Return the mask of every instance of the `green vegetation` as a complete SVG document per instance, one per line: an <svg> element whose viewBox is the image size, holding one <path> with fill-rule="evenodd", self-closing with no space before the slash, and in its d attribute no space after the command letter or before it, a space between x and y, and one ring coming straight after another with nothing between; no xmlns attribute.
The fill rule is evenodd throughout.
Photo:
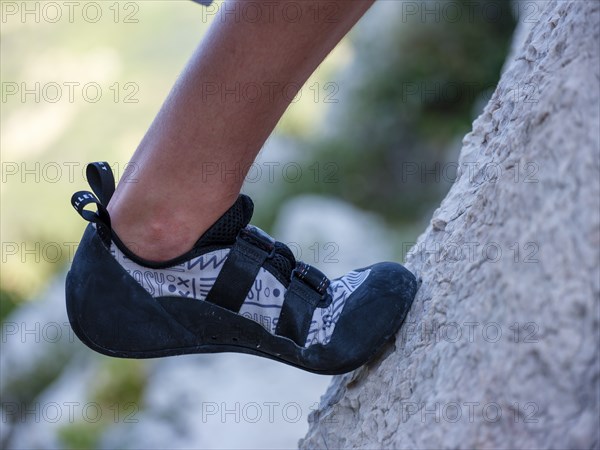
<svg viewBox="0 0 600 450"><path fill-rule="evenodd" d="M139 413L142 407L142 396L146 383L146 377L145 364L139 360L129 360L101 357L101 368L94 378L88 405L92 405L89 419L78 415L79 419L60 428L58 435L66 449L88 449L98 448L99 439L106 428L115 424L121 424L136 423L139 419Z"/></svg>
<svg viewBox="0 0 600 450"><path fill-rule="evenodd" d="M306 142L322 162L334 162L337 182L316 184L307 178L301 186L288 184L280 197L285 198L300 191L321 193L337 196L366 210L375 211L391 222L403 225L418 220L441 200L454 179L458 140L470 129L474 113L474 105L491 94L499 78L515 24L508 2L486 1L473 3L466 0L459 2L461 11L470 11L458 22L438 21L436 15L425 16L430 20L422 22L419 16L410 16L405 24L392 19L371 36L354 35L355 63L348 71L355 69L360 73L343 100L343 107L333 131L325 138ZM346 89L340 81L340 90Z"/></svg>

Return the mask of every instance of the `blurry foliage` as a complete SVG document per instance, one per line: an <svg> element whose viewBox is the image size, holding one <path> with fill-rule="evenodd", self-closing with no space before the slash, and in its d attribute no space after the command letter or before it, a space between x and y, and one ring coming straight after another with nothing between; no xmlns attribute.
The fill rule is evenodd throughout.
<svg viewBox="0 0 600 450"><path fill-rule="evenodd" d="M98 448L99 440L106 428L117 423L134 423L138 421L137 416L142 406L141 402L147 379L146 366L143 361L137 360L113 359L101 356L101 368L96 375L91 389L90 402L98 405L96 410L101 411L101 416L92 420L86 420L80 419L64 426L59 429L58 436L67 449L88 449Z"/></svg>
<svg viewBox="0 0 600 450"><path fill-rule="evenodd" d="M22 405L23 409L32 408L36 398L53 382L59 377L64 367L70 356L63 353L57 353L52 361L46 361L42 364L38 364L33 377L12 379L10 383L6 383L2 388L3 395L2 402L8 404L12 403ZM14 417L10 415L7 415L7 421Z"/></svg>
<svg viewBox="0 0 600 450"><path fill-rule="evenodd" d="M25 83L31 90L36 84L77 82L74 101L70 103L65 87L59 102L51 103L30 95L23 102L20 95L11 96L0 104L1 149L3 164L17 164L20 172L7 178L2 184L0 207L1 242L18 245L17 255L4 255L1 275L2 289L14 297L31 298L41 291L51 277L64 270L70 261L69 245L77 244L86 224L72 209L69 200L73 192L89 188L83 175L87 162L107 160L119 175L153 118L185 63L207 28L201 7L191 2L156 1L136 3L135 23L114 22L110 3L103 4L103 19L94 24L83 20L79 14L71 24L66 18L56 23L30 21L24 24L18 15L12 16L1 26L0 53L1 57L0 74L3 83ZM82 99L81 86L91 82L99 84L103 94L98 102L89 102ZM35 172L49 164L57 165L61 170L59 180L48 180L38 171L23 178L21 168ZM44 248L47 244L56 245L63 251L58 259L39 251L34 254L24 254L21 249ZM125 95L133 91L123 88L128 83L134 83L138 90L130 103L125 101ZM126 4L119 3L122 14ZM112 90L116 82L119 87L118 91Z"/></svg>
<svg viewBox="0 0 600 450"><path fill-rule="evenodd" d="M78 449L93 449L98 448L98 442L102 435L102 434L106 427L104 423L99 421L94 423L82 421L78 421L62 427L58 429L57 436L64 445L65 450Z"/></svg>
<svg viewBox="0 0 600 450"><path fill-rule="evenodd" d="M65 348L57 346L52 359L44 359L42 363L38 362L34 371L29 372L27 377L12 377L9 381L5 381L1 387L2 397L2 414L4 425L10 427L14 422L18 423L23 418L18 414L9 413L5 409L18 404L21 411L36 411L40 406L39 398L48 387L59 378L64 368L72 355L64 352ZM10 433L5 436L0 435L0 448L2 448L4 441ZM0 368L0 370L8 371L12 368L9 366ZM6 299L5 295L3 292L3 309ZM3 334L3 340L7 337Z"/></svg>
<svg viewBox="0 0 600 450"><path fill-rule="evenodd" d="M15 308L19 303L23 300L17 293L4 290L0 288L0 322L4 320Z"/></svg>
<svg viewBox="0 0 600 450"><path fill-rule="evenodd" d="M323 137L309 143L324 168L327 161L334 162L337 170L334 183L315 182L308 177L302 179L302 185L288 183L280 195L284 198L302 191L335 195L364 209L377 212L389 221L406 224L420 219L443 198L455 175L452 166L443 166L456 158L459 140L470 129L473 119L474 104L490 93L497 83L507 54L515 24L509 2L461 0L459 9L466 12L459 21L452 23L433 14L424 16L429 21L422 21L420 15L388 17L389 27L384 24L370 35L354 34L355 61L348 71L353 80L339 83L343 97L333 110L343 110L325 126L332 129ZM444 2L422 2L430 5Z"/></svg>
<svg viewBox="0 0 600 450"><path fill-rule="evenodd" d="M103 363L102 368L96 376L92 397L92 401L109 406L118 403L123 404L128 403L132 403L139 406L146 382L147 375L145 371L146 367L141 360L134 360L108 358L102 357Z"/></svg>

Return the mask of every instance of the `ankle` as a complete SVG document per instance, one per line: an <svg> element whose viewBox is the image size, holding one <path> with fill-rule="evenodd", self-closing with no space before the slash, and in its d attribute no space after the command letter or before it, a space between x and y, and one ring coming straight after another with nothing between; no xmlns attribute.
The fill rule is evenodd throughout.
<svg viewBox="0 0 600 450"><path fill-rule="evenodd" d="M126 215L120 214L117 210L111 212L111 218L113 230L119 239L130 252L142 259L154 262L164 262L182 255L191 249L203 231L190 230L189 222L181 221L171 218L156 217L144 219L137 218L134 220Z"/></svg>
<svg viewBox="0 0 600 450"><path fill-rule="evenodd" d="M149 204L138 201L128 201L127 195L121 195L118 189L108 206L108 211L110 215L112 229L124 246L132 253L140 258L154 262L164 262L175 258L190 250L198 238L205 230L190 228L198 225L174 210L165 208L155 204Z"/></svg>
<svg viewBox="0 0 600 450"><path fill-rule="evenodd" d="M172 202L153 202L146 199L146 203L125 201L123 196L119 196L117 192L109 204L108 209L111 219L111 224L115 234L130 252L142 259L154 262L165 262L181 256L190 250L198 240L218 219L231 206L229 200L212 205L195 204L191 209L189 203L177 206ZM202 210L202 214L197 213Z"/></svg>

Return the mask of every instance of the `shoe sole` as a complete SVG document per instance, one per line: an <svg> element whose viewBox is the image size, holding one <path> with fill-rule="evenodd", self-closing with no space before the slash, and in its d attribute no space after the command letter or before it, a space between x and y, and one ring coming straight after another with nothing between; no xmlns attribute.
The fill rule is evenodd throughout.
<svg viewBox="0 0 600 450"><path fill-rule="evenodd" d="M195 300L195 318L199 323L212 324L218 333L203 333L208 336L197 336L202 340L214 341L206 344L151 350L130 351L116 350L100 345L85 332L78 319L76 312L77 308L72 297L67 295L67 310L70 324L77 337L92 350L107 356L131 359L145 359L192 354L232 352L252 355L262 357L292 366L313 373L323 375L338 375L352 371L372 361L397 332L403 324L411 305L394 320L395 331L383 336L373 349L372 356L367 359L332 369L320 369L306 366L298 361L297 355L310 351L325 348L321 344L316 344L308 348L299 347L289 339L272 335L258 324L254 327L255 322L249 323L247 319L220 307L200 300ZM170 302L181 300L175 297L166 297L161 299ZM152 327L145 330L152 333ZM219 320L215 321L216 316Z"/></svg>

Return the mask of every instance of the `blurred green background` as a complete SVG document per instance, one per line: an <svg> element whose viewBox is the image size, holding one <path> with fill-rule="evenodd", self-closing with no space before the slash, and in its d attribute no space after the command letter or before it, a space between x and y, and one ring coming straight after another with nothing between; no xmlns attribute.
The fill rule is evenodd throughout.
<svg viewBox="0 0 600 450"><path fill-rule="evenodd" d="M331 175L329 182L324 172L318 180L305 175L297 182L259 180L248 187L258 205L253 223L271 232L281 206L298 195L313 194L334 197L376 216L404 242L415 240L450 186L461 140L491 94L500 75L515 24L508 1L412 2L438 12L427 15L412 14L398 2L381 0L318 69L279 124L272 144L284 154L290 148L301 153L307 173L312 160ZM1 239L2 243L1 316L4 321L9 314L42 294L52 279L64 273L85 225L68 203L72 192L88 188L83 173L88 161L107 160L119 176L184 65L214 17L201 7L188 1L102 2L101 16L95 23L96 10L83 11L86 1L75 9L72 24L67 18L67 7L61 3L63 16L56 24L44 19L55 17L53 10L40 11L40 20L12 12L15 4L20 9L23 3L2 1L1 58L2 102L0 108L2 176L1 191ZM109 405L114 398L138 400L144 387L146 368L142 362L106 362L92 397ZM60 435L66 447L92 447L103 425L84 423L64 428ZM48 372L9 388L19 401L32 401L61 371L51 367ZM464 14L458 19L447 6L451 3ZM394 242L397 259L403 258L401 247ZM43 7L47 2L25 2ZM73 98L69 98L69 86L73 86Z"/></svg>
<svg viewBox="0 0 600 450"><path fill-rule="evenodd" d="M59 23L35 22L35 16L6 15L2 24L1 49L2 102L1 106L2 148L1 223L3 248L2 275L2 313L39 292L51 276L64 270L84 224L68 205L72 192L88 188L83 174L87 161L108 160L119 176L186 61L214 17L189 1L117 2L102 8L102 18L94 23L82 19L84 7L73 10L73 23L68 22L66 6ZM440 164L456 161L459 143L497 82L515 24L506 1L472 2L465 0L464 11L476 11L452 23L435 15L403 14L375 30L362 30L359 25L325 61L284 116L275 133L293 139L314 161L336 164L328 168L333 182L316 182L309 176L283 184L267 206L258 201L255 223L269 230L280 205L289 198L304 193L330 194L381 216L394 227L419 223L443 197L452 181L451 167L444 169ZM432 171L423 177L411 174L422 169ZM73 102L69 97L69 82L73 87ZM86 13L93 18L94 8Z"/></svg>

